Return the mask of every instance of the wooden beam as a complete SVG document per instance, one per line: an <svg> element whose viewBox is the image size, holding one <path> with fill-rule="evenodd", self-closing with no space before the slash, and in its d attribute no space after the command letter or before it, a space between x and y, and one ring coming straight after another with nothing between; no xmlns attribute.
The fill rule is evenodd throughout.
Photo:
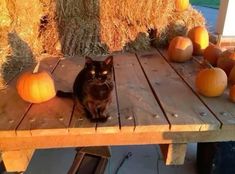
<svg viewBox="0 0 235 174"><path fill-rule="evenodd" d="M185 143L181 143L183 144L164 144L160 145L161 150L164 158L165 160L166 165L180 165L184 164L185 157L187 149L187 144Z"/></svg>
<svg viewBox="0 0 235 174"><path fill-rule="evenodd" d="M29 149L27 150L9 151L3 151L2 154L2 159L5 166L7 172L21 172L26 170L29 163L33 155L34 151L35 150Z"/></svg>
<svg viewBox="0 0 235 174"><path fill-rule="evenodd" d="M132 145L136 144L140 145L149 144L160 144L183 143L208 142L233 141L235 141L235 135L234 133L235 129L229 130L203 131L199 132L148 132L140 133L142 132L116 133L111 133L101 134L97 133L93 134L71 134L69 133L65 135L52 135L48 136L40 135L42 136L20 137L0 137L0 150L4 151L24 149L54 148L71 147L99 146L122 145Z"/></svg>

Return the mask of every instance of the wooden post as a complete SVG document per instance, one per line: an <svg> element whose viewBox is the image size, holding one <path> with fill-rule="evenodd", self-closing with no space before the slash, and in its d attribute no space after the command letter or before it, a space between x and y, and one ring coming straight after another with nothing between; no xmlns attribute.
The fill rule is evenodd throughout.
<svg viewBox="0 0 235 174"><path fill-rule="evenodd" d="M183 143L181 144L164 144L160 145L161 150L164 158L165 160L166 165L180 165L184 164L185 157L187 149L187 144Z"/></svg>
<svg viewBox="0 0 235 174"><path fill-rule="evenodd" d="M4 151L0 153L2 153L1 156L7 172L21 172L26 170L29 163L33 155L34 151L35 150L28 149L30 150L26 150L10 151Z"/></svg>
<svg viewBox="0 0 235 174"><path fill-rule="evenodd" d="M216 34L217 32L218 36L221 36L221 46L234 46L235 44L235 25L234 21L235 11L234 9L235 5L235 1L233 0L222 0L220 6L217 21L216 30Z"/></svg>

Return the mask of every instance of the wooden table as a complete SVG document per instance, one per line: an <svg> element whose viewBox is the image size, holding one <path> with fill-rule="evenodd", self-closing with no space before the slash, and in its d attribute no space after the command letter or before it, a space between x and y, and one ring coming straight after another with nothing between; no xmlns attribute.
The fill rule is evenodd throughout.
<svg viewBox="0 0 235 174"><path fill-rule="evenodd" d="M74 105L73 101L69 99L64 99L56 97L49 101L41 104L33 104L25 102L18 97L15 88L16 78L11 81L5 90L0 91L0 149L2 153L2 158L6 166L8 171L21 171L25 170L35 149L44 148L87 146L120 145L143 144L162 144L162 151L165 155L167 164L183 164L185 155L187 143L196 142L211 142L235 140L235 105L228 100L228 90L221 97L213 98L207 98L199 95L195 89L194 82L195 76L198 70L202 68L199 61L194 59L185 63L172 63L167 60L166 51L154 49L144 53L130 54L116 54L114 57L114 71L115 89L113 93L113 101L109 109L110 119L105 123L92 123L88 121ZM41 69L46 69L52 72L57 89L66 90L71 90L74 79L77 74L82 68L84 64L84 59L79 57L65 59L51 58L46 59L42 62Z"/></svg>

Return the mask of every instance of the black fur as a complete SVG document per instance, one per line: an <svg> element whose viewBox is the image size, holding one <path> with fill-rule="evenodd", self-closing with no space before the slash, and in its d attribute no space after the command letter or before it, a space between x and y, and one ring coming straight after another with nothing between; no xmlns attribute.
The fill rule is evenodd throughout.
<svg viewBox="0 0 235 174"><path fill-rule="evenodd" d="M105 112L112 99L111 95L113 88L112 69L113 71L113 57L109 56L103 61L93 61L90 57L86 57L86 62L84 68L80 71L75 80L73 87L73 92L68 92L58 91L56 96L63 97L72 97L79 101L83 106L86 112L87 117L92 121L97 122L105 122L108 117Z"/></svg>

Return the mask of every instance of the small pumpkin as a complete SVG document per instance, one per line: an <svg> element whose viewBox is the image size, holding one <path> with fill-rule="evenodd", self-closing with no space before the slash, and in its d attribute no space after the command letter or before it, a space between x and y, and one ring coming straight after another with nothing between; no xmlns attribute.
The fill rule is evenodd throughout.
<svg viewBox="0 0 235 174"><path fill-rule="evenodd" d="M229 82L231 85L235 85L235 65L230 72L229 77Z"/></svg>
<svg viewBox="0 0 235 174"><path fill-rule="evenodd" d="M235 102L235 85L234 85L230 88L229 97L232 102Z"/></svg>
<svg viewBox="0 0 235 174"><path fill-rule="evenodd" d="M188 36L191 40L193 44L193 54L196 55L202 55L205 49L208 47L209 43L209 36L208 32L206 28L202 26L198 26L193 28L188 32Z"/></svg>
<svg viewBox="0 0 235 174"><path fill-rule="evenodd" d="M181 12L186 10L187 9L188 9L189 4L189 0L175 0L175 7L176 11L177 11Z"/></svg>
<svg viewBox="0 0 235 174"><path fill-rule="evenodd" d="M227 86L227 76L225 72L222 69L218 68L207 68L202 70L197 74L195 83L197 91L201 94L208 97L214 97L222 95Z"/></svg>
<svg viewBox="0 0 235 174"><path fill-rule="evenodd" d="M219 57L217 61L217 67L219 67L223 69L229 77L230 72L235 64L235 50L230 49L232 50L227 50L222 53Z"/></svg>
<svg viewBox="0 0 235 174"><path fill-rule="evenodd" d="M18 94L19 94L22 99L28 102L35 103L39 103L47 101L54 97L56 94L54 83L53 79L50 73L46 71L38 71L40 63L38 63L36 67L33 72L33 73L28 71L24 73L18 78L16 86Z"/></svg>
<svg viewBox="0 0 235 174"><path fill-rule="evenodd" d="M185 62L187 60L191 59L192 57L193 50L193 46L191 40L189 38L180 36L178 36L171 40L168 50L168 56L171 61L178 62Z"/></svg>
<svg viewBox="0 0 235 174"><path fill-rule="evenodd" d="M210 44L204 51L203 55L204 59L206 59L212 66L216 66L217 65L217 61L219 57L222 52L221 48L219 46L212 44Z"/></svg>

